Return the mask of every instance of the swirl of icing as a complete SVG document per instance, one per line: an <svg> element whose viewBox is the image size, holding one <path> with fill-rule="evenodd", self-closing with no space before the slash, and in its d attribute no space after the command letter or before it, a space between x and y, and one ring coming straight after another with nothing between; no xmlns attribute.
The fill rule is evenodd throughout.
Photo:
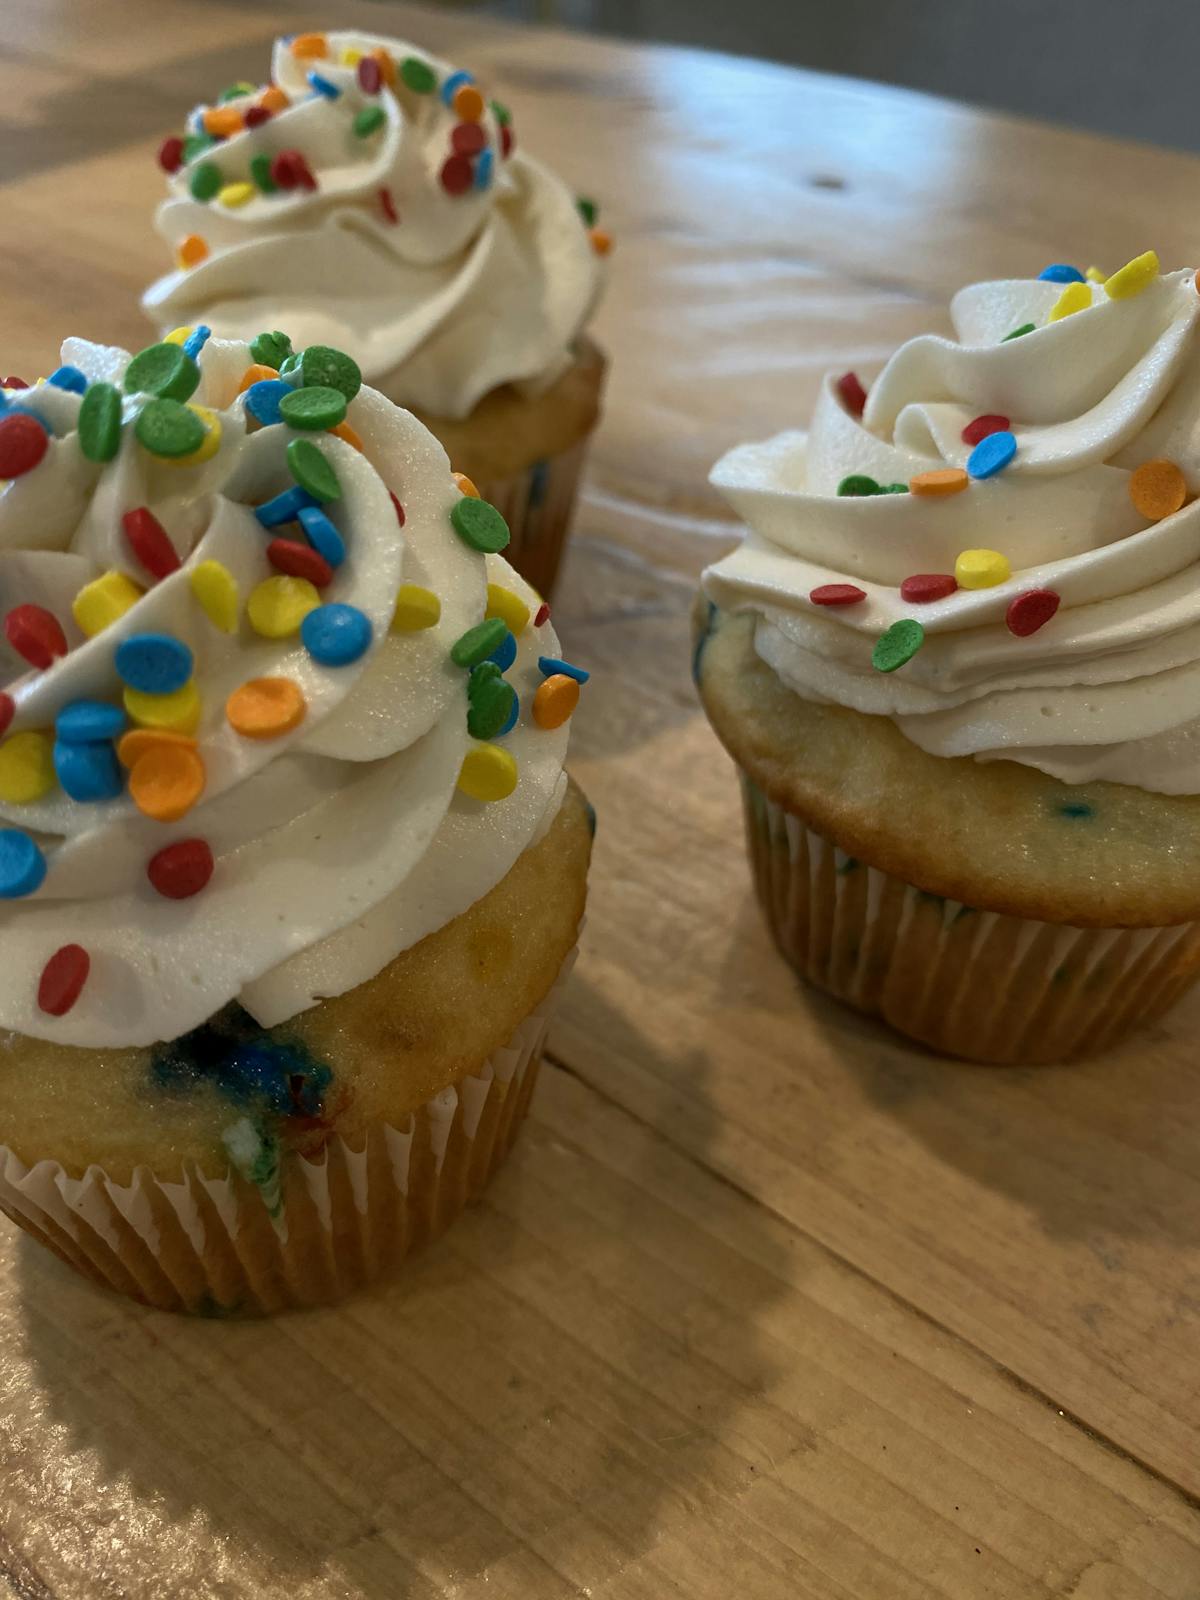
<svg viewBox="0 0 1200 1600"><path fill-rule="evenodd" d="M255 420L246 345L210 339L196 359L194 411L209 427L206 444L179 461L156 452L157 435L142 425L156 401L125 382L131 359L122 351L69 339L62 349L67 383L4 392L0 431L32 412L48 432L48 449L0 492L0 614L35 605L61 627L68 651L37 671L12 643L0 644L0 705L10 720L0 750L0 837L39 850L47 870L33 893L0 882L0 986L0 1028L91 1047L144 1044L186 1033L236 997L265 1026L356 985L484 896L553 819L563 793L567 729L540 726L533 699L558 644L533 592L503 559L462 534L464 498L438 442L411 416L368 388L353 394L342 437ZM297 443L320 453L328 480L319 510L346 548L319 595L298 585L303 621L255 610L262 584L283 581L267 556L273 535L303 547L298 526L263 526L264 504L297 491ZM15 739L63 754L71 709L84 705L144 727L131 744L110 726L108 751L133 770L110 797L74 799L66 777L21 794L6 780ZM189 652L199 723L156 735L161 694L132 695L122 645L163 639ZM519 701L515 725L467 729L477 651L451 650L498 605L517 635L491 622L490 647ZM137 784L139 759L161 748L195 750L203 794L169 817ZM199 839L214 863L210 880L188 899L161 893L148 866L167 845ZM250 737L234 715L230 696L263 678L281 683L303 712ZM77 943L91 961L83 993L62 1016L46 1011L38 987L49 957ZM150 512L171 544L156 580L127 533L128 512ZM463 762L482 752L516 783L493 803L473 798ZM79 597L97 578L120 585L128 608L97 629ZM120 433L98 450L86 408L101 385L120 403ZM201 575L217 572L239 602L232 618L203 603ZM396 599L408 585L426 604L420 627L399 632ZM353 647L339 654L314 620L352 620Z"/></svg>
<svg viewBox="0 0 1200 1600"><path fill-rule="evenodd" d="M860 418L831 377L822 387L811 429L736 448L716 465L711 480L750 526L743 546L705 572L705 590L718 605L757 611L756 648L786 684L805 697L893 718L906 737L935 755L1018 760L1071 783L1104 778L1166 793L1200 793L1200 499L1200 295L1190 270L1148 277L1136 294L1111 295L1101 283L1070 284L1076 310L1064 316L1062 281L1003 281L966 287L951 302L957 339L919 336L897 350L873 385ZM1012 574L985 587L962 587L927 604L905 598L900 585L915 574L954 574L958 555L980 549L1005 557ZM994 477L970 475L972 423L983 417L1009 423L1016 454ZM893 624L914 617L924 628L924 643L899 671L872 668L873 645ZM919 493L837 493L852 474L898 488L945 469L957 469L962 491L935 497ZM1147 506L1135 469L1165 461L1185 503L1176 508ZM1022 634L1013 601L1028 591L1049 591L1059 608L1034 631ZM836 607L812 603L812 592L831 582L856 585L863 599Z"/></svg>
<svg viewBox="0 0 1200 1600"><path fill-rule="evenodd" d="M539 391L564 373L601 289L600 251L607 237L588 227L561 180L515 147L510 114L495 102L485 105L469 74L393 40L351 31L276 42L271 86L238 86L218 107L197 107L156 223L181 265L149 287L142 304L159 329L201 319L223 337L249 339L261 327L285 327L299 345L328 343L351 354L367 376L400 403L445 418L464 418L484 395L506 382Z"/></svg>

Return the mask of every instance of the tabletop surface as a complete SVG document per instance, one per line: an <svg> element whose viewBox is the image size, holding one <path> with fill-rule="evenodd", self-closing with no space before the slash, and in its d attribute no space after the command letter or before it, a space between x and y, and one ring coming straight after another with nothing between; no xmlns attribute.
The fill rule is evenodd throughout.
<svg viewBox="0 0 1200 1600"><path fill-rule="evenodd" d="M68 332L138 348L148 339L136 298L165 260L149 219L162 188L152 151L186 109L232 78L262 76L274 32L357 21L467 63L513 105L519 137L601 205L618 242L597 335L612 357L611 386L555 614L564 640L594 671L571 758L600 815L588 928L526 1135L487 1199L389 1289L340 1308L251 1326L185 1321L106 1297L0 1222L0 1595L46 1597L382 1597L827 1600L1069 1596L1074 1600L1194 1600L1200 1593L1200 1085L1192 1043L1200 997L1120 1051L1080 1067L996 1070L936 1060L800 986L773 952L751 897L733 777L688 683L687 612L699 570L735 536L705 473L727 445L803 422L827 367L871 367L914 332L947 327L945 300L964 281L1033 273L1050 260L1115 266L1152 245L1169 266L1200 261L1200 161L750 61L523 32L456 12L327 1L318 13L236 0L4 0L0 29L0 366L44 372Z"/></svg>

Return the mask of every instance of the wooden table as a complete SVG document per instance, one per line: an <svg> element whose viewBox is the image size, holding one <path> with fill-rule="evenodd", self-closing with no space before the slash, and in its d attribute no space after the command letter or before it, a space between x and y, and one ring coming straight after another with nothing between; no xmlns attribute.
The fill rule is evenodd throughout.
<svg viewBox="0 0 1200 1600"><path fill-rule="evenodd" d="M611 392L557 613L572 653L595 669L572 759L601 816L589 929L530 1130L487 1202L414 1265L403 1286L334 1311L252 1326L184 1322L105 1297L6 1228L0 1239L0 1592L30 1600L58 1597L428 1597L817 1600L1072 1596L1074 1600L1194 1600L1200 1592L1200 1082L1193 1043L1200 998L1123 1050L1089 1066L1000 1071L939 1062L799 987L770 948L750 895L733 776L698 710L687 677L686 614L698 571L733 535L704 473L726 445L804 420L823 368L876 363L902 338L945 323L945 297L973 277L1027 274L1059 258L1113 267L1152 244L1170 266L1200 260L1200 162L757 63L520 32L463 16L330 0L312 13L227 0L4 0L0 78L0 349L4 371L46 370L68 331L137 346L146 340L135 297L164 259L148 219L161 188L152 150L184 109L231 78L262 74L274 31L357 19L469 62L514 104L520 138L596 197L619 240L598 332L614 358Z"/></svg>

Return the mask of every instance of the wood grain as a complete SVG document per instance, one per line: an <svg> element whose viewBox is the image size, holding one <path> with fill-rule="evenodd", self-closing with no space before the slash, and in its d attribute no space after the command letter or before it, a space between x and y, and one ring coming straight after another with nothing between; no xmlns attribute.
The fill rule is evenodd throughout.
<svg viewBox="0 0 1200 1600"><path fill-rule="evenodd" d="M704 480L709 462L732 441L802 421L826 366L876 364L900 338L945 323L945 297L962 282L1068 258L1112 267L1152 244L1171 265L1200 258L1197 160L1002 118L759 63L511 30L466 14L328 1L319 20L275 4L4 0L0 145L7 246L0 254L0 367L43 372L68 331L136 346L147 337L136 296L165 259L148 221L161 187L151 151L183 109L230 78L260 73L276 30L353 18L467 61L513 104L520 139L600 200L619 242L597 332L613 359L609 402L555 615L574 655L596 669L576 730L574 765L601 815L588 935L527 1137L489 1199L391 1290L333 1311L256 1326L180 1322L103 1297L7 1228L0 1238L0 1593L40 1600L179 1597L709 1597L1194 1599L1200 1591L1200 1084L1191 1047L1200 1001L1099 1063L1003 1072L934 1060L798 986L772 953L749 894L734 783L687 682L687 615L697 572L734 534Z"/></svg>

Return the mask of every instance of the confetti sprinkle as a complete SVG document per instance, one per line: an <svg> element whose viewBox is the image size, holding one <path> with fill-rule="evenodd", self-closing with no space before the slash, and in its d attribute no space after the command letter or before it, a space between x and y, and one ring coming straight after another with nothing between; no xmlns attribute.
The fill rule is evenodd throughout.
<svg viewBox="0 0 1200 1600"><path fill-rule="evenodd" d="M1053 323L1090 308L1093 304L1092 289L1085 281L1071 282L1065 287L1049 313L1048 322Z"/></svg>
<svg viewBox="0 0 1200 1600"><path fill-rule="evenodd" d="M1059 263L1048 266L1041 271L1038 275L1039 280L1064 284L1079 283L1084 282L1084 274L1074 267L1068 264Z"/></svg>
<svg viewBox="0 0 1200 1600"><path fill-rule="evenodd" d="M196 454L205 444L206 430L202 418L190 407L170 399L157 399L149 402L138 415L134 425L134 431L139 443L151 454L162 459L182 459Z"/></svg>
<svg viewBox="0 0 1200 1600"><path fill-rule="evenodd" d="M538 662L539 669L546 677L561 674L569 676L581 684L586 683L590 677L589 672L562 659L548 656L540 656Z"/></svg>
<svg viewBox="0 0 1200 1600"><path fill-rule="evenodd" d="M57 781L54 767L52 742L46 734L38 731L26 730L12 735L0 745L0 802L10 805L22 805L36 803L52 791Z"/></svg>
<svg viewBox="0 0 1200 1600"><path fill-rule="evenodd" d="M94 637L130 610L142 597L144 591L120 571L111 570L81 588L72 603L72 614L80 630L89 638Z"/></svg>
<svg viewBox="0 0 1200 1600"><path fill-rule="evenodd" d="M331 568L337 568L344 562L346 554L345 543L338 529L321 507L303 507L298 514L298 519L313 548Z"/></svg>
<svg viewBox="0 0 1200 1600"><path fill-rule="evenodd" d="M37 1001L40 1010L47 1015L58 1017L69 1013L78 1001L89 977L91 962L88 952L80 945L73 943L60 947L49 959L43 968L38 984Z"/></svg>
<svg viewBox="0 0 1200 1600"><path fill-rule="evenodd" d="M933 469L917 474L909 480L909 490L914 495L924 497L944 497L958 493L966 489L969 483L968 473L963 469L956 467Z"/></svg>
<svg viewBox="0 0 1200 1600"><path fill-rule="evenodd" d="M855 373L851 371L844 374L836 381L835 388L844 407L851 416L861 419L867 400L867 392Z"/></svg>
<svg viewBox="0 0 1200 1600"><path fill-rule="evenodd" d="M54 743L52 755L56 777L64 792L78 803L95 803L115 798L122 793L124 782L115 751L110 743L71 743L60 739Z"/></svg>
<svg viewBox="0 0 1200 1600"><path fill-rule="evenodd" d="M1010 419L1000 414L985 414L975 418L964 427L961 434L962 441L969 446L975 446L994 433L1010 431Z"/></svg>
<svg viewBox="0 0 1200 1600"><path fill-rule="evenodd" d="M263 580L251 592L247 601L247 615L252 628L262 637L278 640L291 637L298 633L306 616L321 605L320 597L314 585L306 579L282 575Z"/></svg>
<svg viewBox="0 0 1200 1600"><path fill-rule="evenodd" d="M457 666L469 668L482 663L498 649L510 632L506 624L500 617L493 617L480 622L463 634L451 647L450 658Z"/></svg>
<svg viewBox="0 0 1200 1600"><path fill-rule="evenodd" d="M498 736L508 723L512 713L515 691L503 678L501 669L489 660L473 670L468 681L468 732L474 739L489 740Z"/></svg>
<svg viewBox="0 0 1200 1600"><path fill-rule="evenodd" d="M115 387L105 382L96 382L88 388L80 405L77 422L79 445L83 454L88 460L102 464L112 460L120 448L122 421L122 396Z"/></svg>
<svg viewBox="0 0 1200 1600"><path fill-rule="evenodd" d="M872 666L882 673L891 673L907 663L920 649L924 641L924 629L916 619L904 618L892 624L877 641L872 652Z"/></svg>
<svg viewBox="0 0 1200 1600"><path fill-rule="evenodd" d="M507 547L510 537L508 526L502 514L488 502L478 498L465 496L452 507L450 521L459 537L472 548L483 553L498 553Z"/></svg>
<svg viewBox="0 0 1200 1600"><path fill-rule="evenodd" d="M1175 463L1165 459L1158 459L1141 464L1130 474L1129 489L1131 501L1140 515L1149 521L1159 521L1180 510L1187 499L1187 482L1181 470Z"/></svg>
<svg viewBox="0 0 1200 1600"><path fill-rule="evenodd" d="M955 577L959 586L965 589L974 590L992 587L1008 580L1011 575L1010 563L1002 553L988 549L969 549L960 553L955 562Z"/></svg>
<svg viewBox="0 0 1200 1600"><path fill-rule="evenodd" d="M1130 298L1142 292L1158 277L1160 270L1159 260L1155 252L1150 250L1133 259L1104 281L1104 291L1110 299L1118 300Z"/></svg>
<svg viewBox="0 0 1200 1600"><path fill-rule="evenodd" d="M555 674L545 679L536 691L533 702L533 716L536 723L544 729L551 730L559 727L570 718L577 706L580 696L580 685L576 679L562 674Z"/></svg>
<svg viewBox="0 0 1200 1600"><path fill-rule="evenodd" d="M341 486L335 470L318 446L306 438L296 438L288 445L286 453L289 468L299 487L319 502L333 501L341 498Z"/></svg>
<svg viewBox="0 0 1200 1600"><path fill-rule="evenodd" d="M1023 337L1028 334L1036 331L1036 324L1032 323L1026 323L1012 330L1011 332L1004 336L1001 342L1008 342Z"/></svg>
<svg viewBox="0 0 1200 1600"><path fill-rule="evenodd" d="M407 582L400 587L391 626L392 631L402 633L422 631L435 626L441 618L441 602L437 595L425 587Z"/></svg>
<svg viewBox="0 0 1200 1600"><path fill-rule="evenodd" d="M466 474L456 471L452 473L452 478L462 494L474 499L481 499L479 491L474 483Z"/></svg>
<svg viewBox="0 0 1200 1600"><path fill-rule="evenodd" d="M12 479L23 475L34 469L45 457L49 443L47 432L39 420L29 415L18 413L11 413L0 420L0 479Z"/></svg>
<svg viewBox="0 0 1200 1600"><path fill-rule="evenodd" d="M22 831L13 829L0 829L0 899L24 898L34 893L41 885L46 875L47 865L43 854L33 839Z"/></svg>
<svg viewBox="0 0 1200 1600"><path fill-rule="evenodd" d="M1022 592L1011 601L1006 611L1005 622L1009 631L1017 637L1026 637L1036 632L1055 615L1061 603L1060 597L1055 591L1047 589L1035 589Z"/></svg>
<svg viewBox="0 0 1200 1600"><path fill-rule="evenodd" d="M880 487L878 483L874 478L864 474L852 474L843 478L838 484L836 493L840 497L864 497L873 496L879 493Z"/></svg>
<svg viewBox="0 0 1200 1600"><path fill-rule="evenodd" d="M189 735L195 734L201 718L202 704L199 692L194 682L190 682L181 689L167 695L149 695L128 687L123 692L123 702L132 720L140 727Z"/></svg>
<svg viewBox="0 0 1200 1600"><path fill-rule="evenodd" d="M140 812L152 820L168 823L180 820L192 809L203 794L206 778L204 761L196 749L164 741L156 741L134 762L129 775L130 796Z"/></svg>
<svg viewBox="0 0 1200 1600"><path fill-rule="evenodd" d="M341 603L331 603L320 606L305 617L301 627L301 639L310 655L323 666L338 667L348 665L359 659L369 648L372 636L371 623L365 614L354 606Z"/></svg>
<svg viewBox="0 0 1200 1600"><path fill-rule="evenodd" d="M517 763L509 752L494 744L478 744L463 759L457 782L458 789L475 800L490 803L504 799L515 790L518 779Z"/></svg>
<svg viewBox="0 0 1200 1600"><path fill-rule="evenodd" d="M78 700L67 704L57 715L55 725L57 740L70 743L103 743L117 740L127 728L126 713L119 707L110 703L92 700Z"/></svg>
<svg viewBox="0 0 1200 1600"><path fill-rule="evenodd" d="M924 604L933 602L949 596L957 590L958 585L954 576L949 574L917 574L906 578L900 585L900 597L907 602Z"/></svg>
<svg viewBox="0 0 1200 1600"><path fill-rule="evenodd" d="M815 605L829 607L836 607L857 604L867 598L866 592L854 584L842 583L830 583L814 587L809 594L810 601Z"/></svg>
<svg viewBox="0 0 1200 1600"><path fill-rule="evenodd" d="M225 565L212 559L199 563L191 572L189 582L192 594L211 623L222 632L233 633L238 626L239 594L237 581Z"/></svg>
<svg viewBox="0 0 1200 1600"><path fill-rule="evenodd" d="M487 618L501 618L514 636L519 636L529 623L530 613L528 606L513 591L495 583L488 583L486 614Z"/></svg>
<svg viewBox="0 0 1200 1600"><path fill-rule="evenodd" d="M1010 431L998 431L987 436L975 447L968 459L966 469L969 476L979 481L993 477L1009 465L1017 454L1017 440Z"/></svg>
<svg viewBox="0 0 1200 1600"><path fill-rule="evenodd" d="M231 728L245 739L278 739L301 725L308 707L300 686L288 678L252 678L233 691L225 703L225 715Z"/></svg>
<svg viewBox="0 0 1200 1600"><path fill-rule="evenodd" d="M127 686L149 694L168 694L182 688L191 678L194 668L194 658L191 649L182 641L165 633L142 633L129 636L118 645L114 660L118 675Z"/></svg>
<svg viewBox="0 0 1200 1600"><path fill-rule="evenodd" d="M4 633L10 647L30 665L40 670L48 669L57 658L67 655L68 646L65 634L58 620L46 608L33 604L21 604L7 613L4 620Z"/></svg>
<svg viewBox="0 0 1200 1600"><path fill-rule="evenodd" d="M267 557L273 567L282 574L305 579L313 584L319 591L333 581L334 569L317 550L308 545L287 538L274 538L267 545Z"/></svg>
<svg viewBox="0 0 1200 1600"><path fill-rule="evenodd" d="M176 841L157 852L147 863L147 877L156 891L165 898L180 900L190 898L202 891L212 878L215 866L212 850L207 841L199 838Z"/></svg>
<svg viewBox="0 0 1200 1600"><path fill-rule="evenodd" d="M278 407L281 420L291 428L304 431L325 431L338 425L346 417L346 398L336 389L324 386L311 386L292 390L285 382L284 387L287 393L280 398Z"/></svg>

